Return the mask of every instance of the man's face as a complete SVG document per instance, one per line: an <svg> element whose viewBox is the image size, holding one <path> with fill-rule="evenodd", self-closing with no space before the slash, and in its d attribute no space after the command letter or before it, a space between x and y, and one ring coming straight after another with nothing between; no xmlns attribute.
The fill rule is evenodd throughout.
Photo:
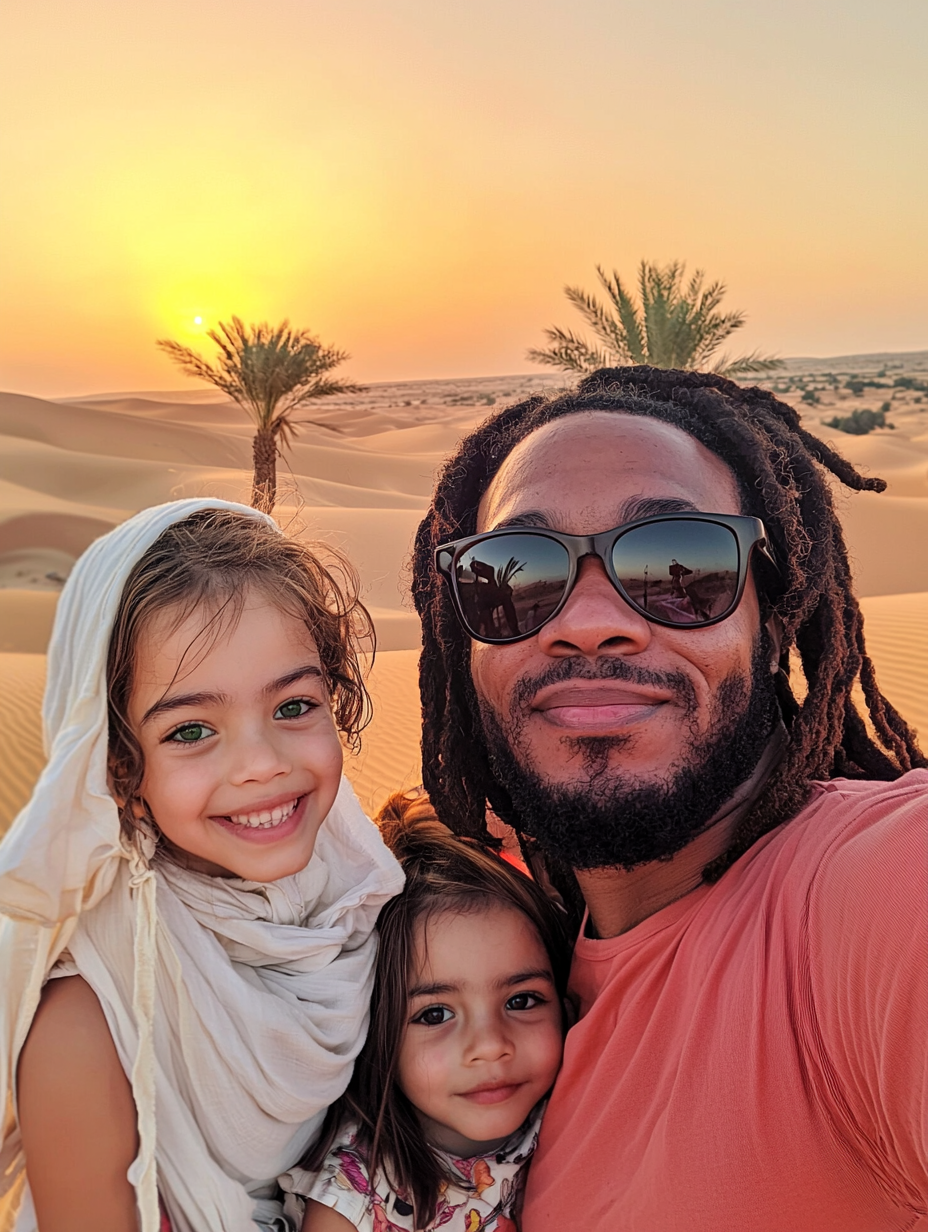
<svg viewBox="0 0 928 1232"><path fill-rule="evenodd" d="M559 614L530 639L506 647L471 643L472 677L498 774L511 788L516 809L534 792L536 809L571 811L589 801L605 813L646 808L640 828L649 829L648 811L681 811L676 833L659 840L652 854L648 839L632 838L629 848L597 848L589 858L554 841L574 867L591 867L600 862L632 865L677 851L710 818L691 815L720 805L752 771L773 727L769 662L776 657L769 641L761 642L758 598L750 576L739 608L720 624L696 630L655 626L627 605L611 584L598 558L582 560L576 586ZM742 511L735 478L725 463L681 430L652 419L613 413L591 413L566 417L540 429L514 448L491 483L478 509L478 531L525 524L573 534L595 534L643 516L688 510L736 514ZM750 712L759 675L761 679L757 713ZM740 719L750 719L750 733L739 730ZM693 781L674 797L688 773ZM736 766L721 746L728 741Z"/></svg>

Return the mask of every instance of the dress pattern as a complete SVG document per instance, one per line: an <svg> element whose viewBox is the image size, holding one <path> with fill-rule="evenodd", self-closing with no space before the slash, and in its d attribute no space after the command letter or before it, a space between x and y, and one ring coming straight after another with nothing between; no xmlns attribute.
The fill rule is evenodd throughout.
<svg viewBox="0 0 928 1232"><path fill-rule="evenodd" d="M449 1176L439 1198L435 1217L423 1232L444 1229L448 1232L516 1232L514 1213L525 1180L527 1167L537 1142L542 1109L538 1109L494 1154L463 1159L440 1151ZM289 1198L285 1211L300 1224L303 1201L308 1197L341 1213L361 1232L416 1232L412 1206L404 1194L393 1190L380 1172L372 1180L364 1154L357 1144L357 1125L348 1123L317 1174L295 1168L279 1179Z"/></svg>

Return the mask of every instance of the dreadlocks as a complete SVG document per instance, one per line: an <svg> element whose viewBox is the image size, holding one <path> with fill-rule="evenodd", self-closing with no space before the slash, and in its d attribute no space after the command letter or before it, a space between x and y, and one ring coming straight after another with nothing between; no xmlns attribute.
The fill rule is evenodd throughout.
<svg viewBox="0 0 928 1232"><path fill-rule="evenodd" d="M469 666L469 640L456 619L447 590L433 566L433 550L438 544L475 533L478 504L504 459L518 443L548 422L582 412L615 412L652 417L682 429L723 460L733 472L741 492L744 512L763 519L782 577L758 577L764 619L776 613L785 632L775 690L789 735L785 753L758 803L735 830L728 850L705 869L704 878L714 881L763 834L796 814L806 801L812 781L841 776L890 781L916 766L928 765L909 726L879 691L864 639L862 614L853 592L847 550L824 470L855 491L884 491L885 481L861 476L848 462L802 428L797 412L761 388L743 388L718 375L639 367L602 369L582 381L576 391L553 398L536 396L498 412L467 437L440 473L431 507L418 529L413 558L413 595L424 629L419 681L423 713L423 780L438 815L456 832L496 845L487 828L487 807L518 831L518 816L505 787L493 775ZM806 684L803 700L797 700L789 680L790 649L795 648ZM875 740L851 697L854 681L859 680Z"/></svg>

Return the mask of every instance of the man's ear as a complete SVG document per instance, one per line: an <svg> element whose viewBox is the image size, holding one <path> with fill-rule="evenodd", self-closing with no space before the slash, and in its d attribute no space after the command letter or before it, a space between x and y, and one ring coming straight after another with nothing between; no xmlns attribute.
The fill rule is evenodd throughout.
<svg viewBox="0 0 928 1232"><path fill-rule="evenodd" d="M784 638L784 629L782 621L778 614L772 613L766 621L764 626L770 640L771 658L769 668L771 674L776 674L779 668Z"/></svg>

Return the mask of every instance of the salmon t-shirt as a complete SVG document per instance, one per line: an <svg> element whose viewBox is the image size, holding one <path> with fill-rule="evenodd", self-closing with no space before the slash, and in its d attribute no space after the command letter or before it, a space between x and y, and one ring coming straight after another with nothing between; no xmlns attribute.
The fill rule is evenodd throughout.
<svg viewBox="0 0 928 1232"><path fill-rule="evenodd" d="M916 770L891 783L839 780L817 785L812 800L795 819L762 839L713 886L704 885L614 940L578 939L571 979L582 1016L568 1034L564 1063L549 1105L529 1177L522 1229L531 1232L928 1232L928 771Z"/></svg>

